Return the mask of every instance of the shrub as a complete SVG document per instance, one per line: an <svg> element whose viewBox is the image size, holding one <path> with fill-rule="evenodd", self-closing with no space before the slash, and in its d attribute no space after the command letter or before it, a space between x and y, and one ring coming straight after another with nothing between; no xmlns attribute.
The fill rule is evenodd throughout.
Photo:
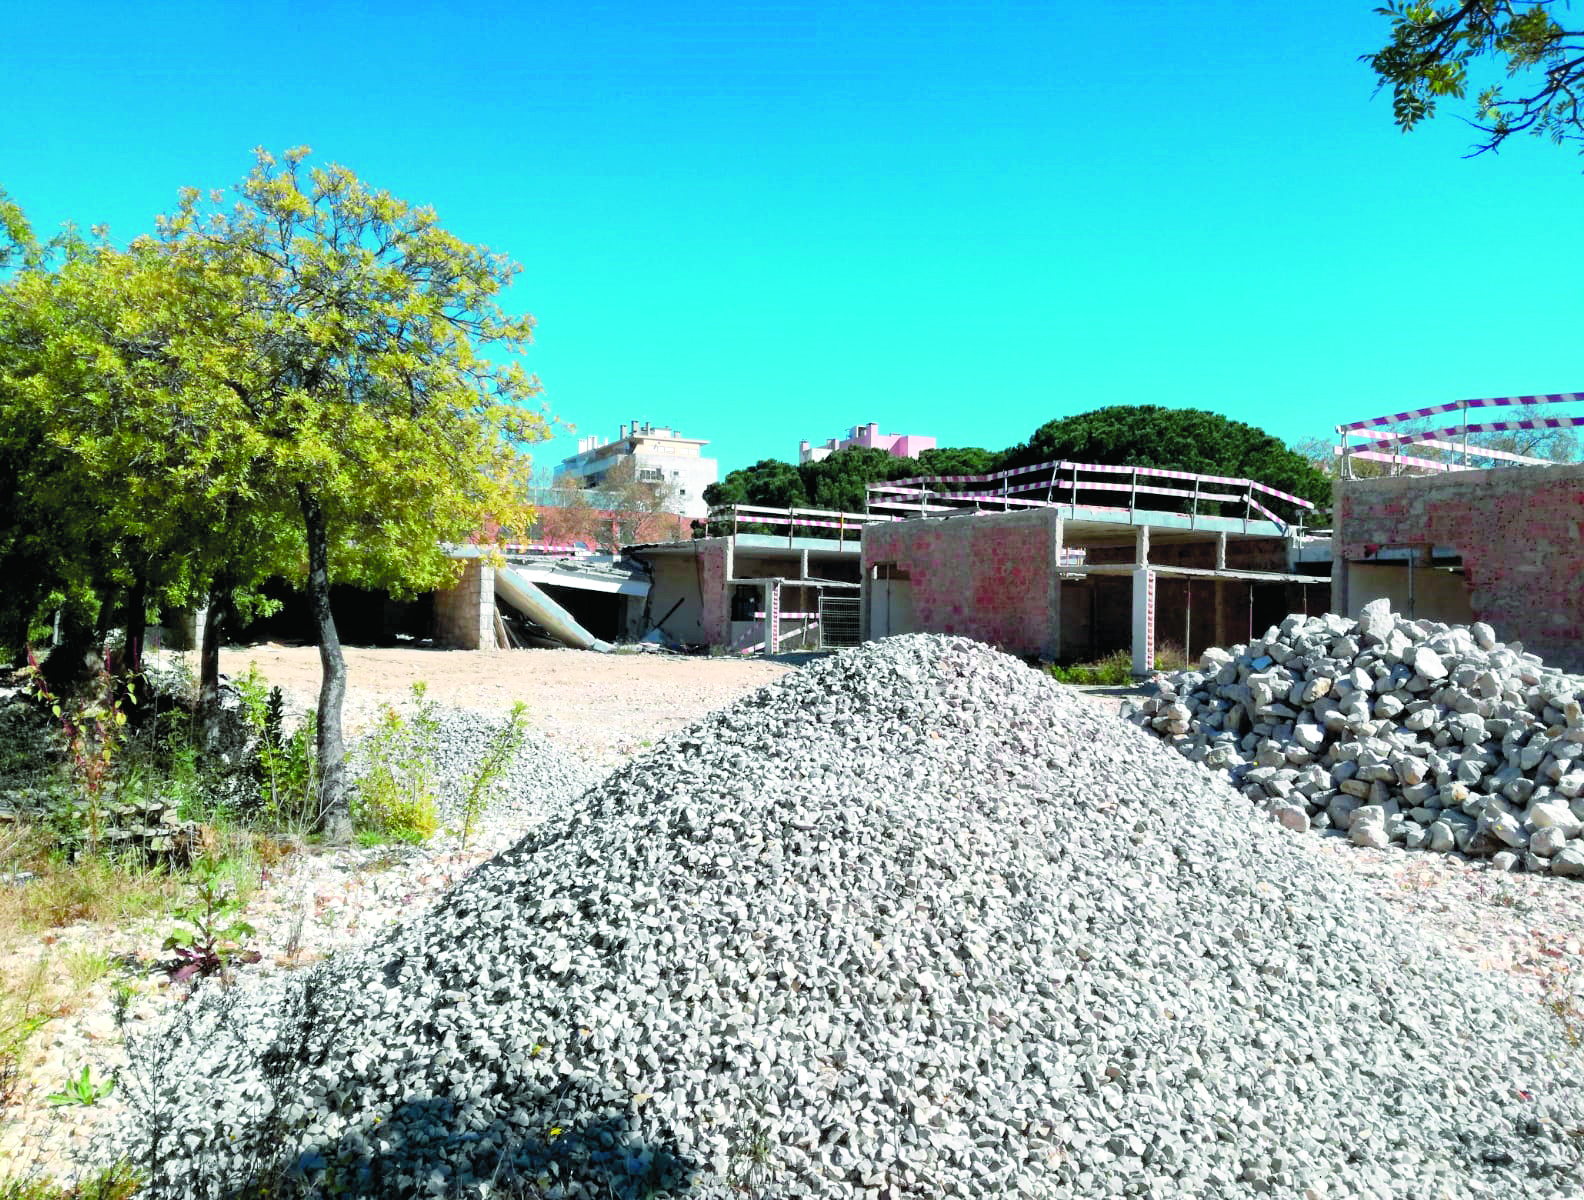
<svg viewBox="0 0 1584 1200"><path fill-rule="evenodd" d="M433 759L438 723L434 702L426 699L426 684L413 683L413 711L410 720L388 705L376 730L369 736L362 751L368 767L357 783L350 810L355 828L369 839L420 843L432 836L438 827Z"/></svg>

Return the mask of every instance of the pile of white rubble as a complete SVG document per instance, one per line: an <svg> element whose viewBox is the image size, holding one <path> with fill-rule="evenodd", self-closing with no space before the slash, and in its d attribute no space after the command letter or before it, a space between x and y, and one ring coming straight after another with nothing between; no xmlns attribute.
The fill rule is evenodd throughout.
<svg viewBox="0 0 1584 1200"><path fill-rule="evenodd" d="M1496 868L1584 877L1584 679L1548 669L1519 643L1501 644L1488 624L1463 626L1405 619L1381 599L1366 606L1359 618L1293 615L1249 645L1206 650L1199 669L1162 677L1160 692L1143 703L1131 716L1194 761L1227 773L1234 785L1291 829L1339 829L1355 844L1490 856Z"/></svg>

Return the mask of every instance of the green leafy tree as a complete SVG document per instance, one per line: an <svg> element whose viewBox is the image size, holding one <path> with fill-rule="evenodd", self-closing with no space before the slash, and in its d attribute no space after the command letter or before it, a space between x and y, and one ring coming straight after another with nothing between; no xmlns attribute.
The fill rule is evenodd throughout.
<svg viewBox="0 0 1584 1200"><path fill-rule="evenodd" d="M722 480L705 488L702 498L711 506L736 504L783 508L808 506L809 499L797 467L779 460L767 459L748 467L732 471Z"/></svg>
<svg viewBox="0 0 1584 1200"><path fill-rule="evenodd" d="M987 474L1000 469L1002 454L975 447L958 447L954 448L939 448L922 451L917 457L919 473L929 475Z"/></svg>
<svg viewBox="0 0 1584 1200"><path fill-rule="evenodd" d="M290 510L301 531L307 592L318 635L323 676L316 723L324 832L337 841L351 836L341 720L347 674L329 598L332 579L408 592L449 585L460 568L441 543L467 540L487 523L521 530L532 520L523 503L530 468L523 447L549 434L543 409L530 403L540 387L517 363L485 356L487 351L518 353L531 341L532 318L508 315L497 300L519 267L442 229L434 212L367 186L344 166L307 167L308 149L299 147L277 161L262 150L229 209L218 195L184 191L177 212L160 223L159 242L172 269L189 279L213 283L230 304L227 338L187 348L236 400L219 435L247 440L251 469Z"/></svg>
<svg viewBox="0 0 1584 1200"><path fill-rule="evenodd" d="M21 207L11 199L5 189L0 188L0 269L8 268L14 262L25 261L29 255L36 252L38 248L30 226Z"/></svg>
<svg viewBox="0 0 1584 1200"><path fill-rule="evenodd" d="M119 610L127 627L123 673L136 673L144 621L157 606L198 604L213 581L277 570L299 557L278 514L280 502L259 474L259 446L235 430L237 398L216 376L213 348L230 336L229 312L202 280L174 271L157 244L142 238L125 251L72 236L62 244L63 260L51 269L36 261L0 288L0 321L8 332L9 362L0 363L0 400L6 419L0 462L14 481L16 500L0 540L0 552L15 583L13 627L24 626L46 604L75 586L94 594L105 617Z"/></svg>
<svg viewBox="0 0 1584 1200"><path fill-rule="evenodd" d="M1556 143L1576 143L1584 153L1584 28L1563 26L1556 16L1569 8L1567 0L1455 0L1439 3L1428 0L1394 0L1375 11L1390 20L1391 38L1385 47L1364 57L1383 85L1392 88L1394 121L1406 131L1435 115L1442 100L1464 101L1474 89L1472 124L1483 137L1472 153L1497 150L1510 135L1527 133L1546 137Z"/></svg>
<svg viewBox="0 0 1584 1200"><path fill-rule="evenodd" d="M1035 431L1028 441L1006 451L1003 466L1012 467L1053 460L1155 468L1250 479L1328 507L1331 481L1310 462L1258 428L1205 411L1142 405L1109 407L1049 422Z"/></svg>
<svg viewBox="0 0 1584 1200"><path fill-rule="evenodd" d="M919 464L913 458L899 458L877 448L851 447L836 452L821 460L801 463L797 469L813 507L827 510L859 513L865 511L868 484L922 474Z"/></svg>

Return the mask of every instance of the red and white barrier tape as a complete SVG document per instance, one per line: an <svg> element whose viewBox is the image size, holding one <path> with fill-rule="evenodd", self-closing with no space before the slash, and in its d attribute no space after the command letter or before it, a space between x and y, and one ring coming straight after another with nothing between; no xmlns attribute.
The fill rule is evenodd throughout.
<svg viewBox="0 0 1584 1200"><path fill-rule="evenodd" d="M1387 451L1399 446L1468 434L1539 429L1558 429L1584 426L1584 416L1575 417L1535 418L1523 420L1483 422L1428 431L1396 434L1350 447L1353 451L1362 449ZM1472 453L1476 447L1470 447Z"/></svg>
<svg viewBox="0 0 1584 1200"><path fill-rule="evenodd" d="M1432 406L1337 426L1338 433L1346 433L1362 429L1377 428L1412 420L1470 408L1478 408L1565 403L1584 401L1584 393L1568 393L1542 394L1510 397L1498 397L1473 399Z"/></svg>

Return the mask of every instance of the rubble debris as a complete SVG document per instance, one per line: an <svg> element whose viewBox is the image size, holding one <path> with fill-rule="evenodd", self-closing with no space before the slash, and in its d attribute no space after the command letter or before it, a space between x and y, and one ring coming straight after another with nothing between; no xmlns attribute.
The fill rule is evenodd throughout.
<svg viewBox="0 0 1584 1200"><path fill-rule="evenodd" d="M1233 785L1291 829L1340 830L1356 845L1447 852L1490 858L1499 868L1584 876L1584 678L1551 670L1518 642L1502 644L1485 622L1466 626L1406 618L1379 599L1366 605L1359 618L1291 615L1250 644L1206 650L1198 669L1160 677L1160 692L1137 706L1130 716L1191 759L1228 775Z"/></svg>

